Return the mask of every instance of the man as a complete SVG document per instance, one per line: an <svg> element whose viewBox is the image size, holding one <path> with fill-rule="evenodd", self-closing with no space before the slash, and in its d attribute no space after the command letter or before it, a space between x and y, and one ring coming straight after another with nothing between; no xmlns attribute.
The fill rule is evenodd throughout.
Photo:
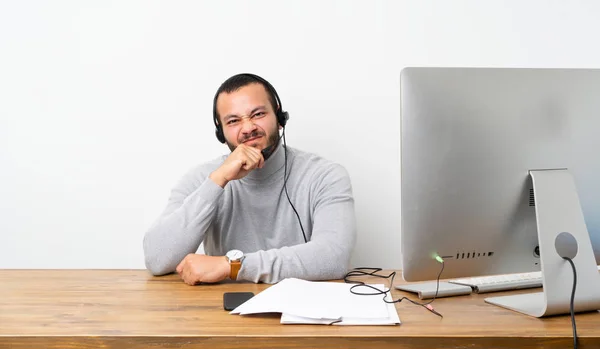
<svg viewBox="0 0 600 349"><path fill-rule="evenodd" d="M326 280L342 278L347 271L350 257L356 238L354 203L350 178L343 167L315 155L285 146L281 141L288 115L282 108L276 90L265 80L253 74L240 74L227 79L219 88L214 98L213 115L218 140L228 145L231 153L200 165L188 172L173 189L165 209L145 235L143 242L146 266L153 275L161 275L176 271L187 284L212 283L227 279L271 283L292 277L308 280ZM202 242L207 255L195 254Z"/></svg>

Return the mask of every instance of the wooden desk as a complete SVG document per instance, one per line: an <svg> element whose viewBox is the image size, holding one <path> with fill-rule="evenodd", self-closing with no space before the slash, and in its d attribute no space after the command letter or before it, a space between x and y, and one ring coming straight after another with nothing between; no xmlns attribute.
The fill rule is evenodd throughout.
<svg viewBox="0 0 600 349"><path fill-rule="evenodd" d="M484 303L483 296L475 295L437 299L434 307L445 316L441 319L418 306L405 302L396 305L402 324L398 326L358 326L280 325L278 316L247 316L229 315L222 307L222 293L229 291L251 291L257 293L270 285L224 283L215 285L187 286L175 275L153 277L143 270L0 270L0 348L100 348L263 348L267 347L290 348L416 348L572 348L572 330L569 316L563 316L541 319L530 317ZM600 313L576 314L580 348L600 348ZM394 299L407 293L393 291Z"/></svg>

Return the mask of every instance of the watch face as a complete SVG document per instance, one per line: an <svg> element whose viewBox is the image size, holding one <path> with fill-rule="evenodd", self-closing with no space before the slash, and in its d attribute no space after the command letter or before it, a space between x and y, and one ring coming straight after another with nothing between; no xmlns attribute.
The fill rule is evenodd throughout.
<svg viewBox="0 0 600 349"><path fill-rule="evenodd" d="M238 260L242 258L243 254L243 252L239 250L232 250L228 252L227 251L226 257L230 260Z"/></svg>

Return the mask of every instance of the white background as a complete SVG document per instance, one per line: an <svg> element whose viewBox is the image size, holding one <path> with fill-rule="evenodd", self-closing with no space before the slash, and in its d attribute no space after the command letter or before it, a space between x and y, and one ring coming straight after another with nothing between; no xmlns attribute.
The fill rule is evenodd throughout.
<svg viewBox="0 0 600 349"><path fill-rule="evenodd" d="M399 72L404 66L575 67L599 67L600 1L446 1L165 1L22 1L0 0L0 268L143 268L142 235L165 206L170 189L190 167L229 151L215 139L211 118L212 98L221 81L238 72L253 72L266 78L276 87L291 118L285 131L288 145L319 154L344 165L351 174L355 194L359 234L352 265L400 268Z"/></svg>

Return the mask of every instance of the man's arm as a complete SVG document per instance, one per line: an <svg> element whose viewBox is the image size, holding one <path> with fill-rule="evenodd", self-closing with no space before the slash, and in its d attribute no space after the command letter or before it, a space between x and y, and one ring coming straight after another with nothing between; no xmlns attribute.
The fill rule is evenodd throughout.
<svg viewBox="0 0 600 349"><path fill-rule="evenodd" d="M307 243L294 246L255 252L247 254L238 275L238 280L247 280L255 282L275 283L285 278L293 277L308 280L329 280L342 278L347 272L351 255L356 239L356 228L354 202L350 178L343 167L336 165L325 176L314 193L315 197L314 221L311 240Z"/></svg>
<svg viewBox="0 0 600 349"><path fill-rule="evenodd" d="M223 189L208 177L194 173L197 169L185 175L172 191L167 207L144 236L143 244L146 268L154 275L161 275L173 272L186 255L196 252L200 244L203 240L206 232L212 221L216 207L215 204L223 193Z"/></svg>
<svg viewBox="0 0 600 349"><path fill-rule="evenodd" d="M260 150L241 144L231 153L219 167L208 175L202 174L198 175L193 171L183 178L173 191L167 207L156 222L147 232L144 238L144 249L146 266L153 275L161 275L177 271L183 275L188 275L186 282L192 284L205 279L214 281L212 275L216 266L223 265L222 259L215 263L209 262L217 259L206 256L201 259L207 263L188 263L192 259L199 261L199 257L190 256L186 262L179 266L187 255L195 253L203 240L207 230L211 223L214 216L215 204L223 193L223 189L229 181L242 178L254 169L263 167L264 161Z"/></svg>

